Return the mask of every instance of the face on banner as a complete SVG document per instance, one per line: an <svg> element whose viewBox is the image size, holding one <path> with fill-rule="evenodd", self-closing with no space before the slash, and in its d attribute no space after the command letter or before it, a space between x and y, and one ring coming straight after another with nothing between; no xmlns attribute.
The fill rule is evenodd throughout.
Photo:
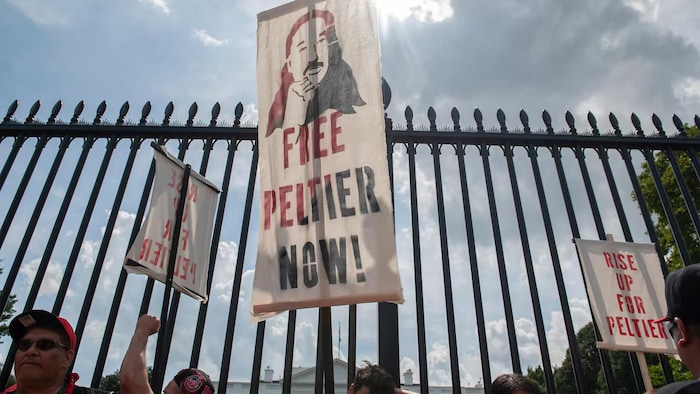
<svg viewBox="0 0 700 394"><path fill-rule="evenodd" d="M310 12L302 14L289 28L285 42L285 60L280 72L281 86L276 93L268 114L268 124L265 136L269 137L275 130L304 125L316 121L325 110L334 109L346 114L355 113L355 107L366 105L360 95L352 67L343 59L341 45L336 32L335 15L329 10L315 9Z"/></svg>

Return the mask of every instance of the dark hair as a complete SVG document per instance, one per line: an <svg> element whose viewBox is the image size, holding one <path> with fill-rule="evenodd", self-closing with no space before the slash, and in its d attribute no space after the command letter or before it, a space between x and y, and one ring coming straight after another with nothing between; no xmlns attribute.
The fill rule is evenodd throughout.
<svg viewBox="0 0 700 394"><path fill-rule="evenodd" d="M378 365L374 365L367 361L365 361L365 365L357 370L353 383L355 392L366 386L369 390L371 394L393 394L396 386L391 375Z"/></svg>
<svg viewBox="0 0 700 394"><path fill-rule="evenodd" d="M493 382L491 387L490 394L510 394L518 390L533 394L540 394L539 388L534 383L524 376L519 374L505 374L497 377Z"/></svg>

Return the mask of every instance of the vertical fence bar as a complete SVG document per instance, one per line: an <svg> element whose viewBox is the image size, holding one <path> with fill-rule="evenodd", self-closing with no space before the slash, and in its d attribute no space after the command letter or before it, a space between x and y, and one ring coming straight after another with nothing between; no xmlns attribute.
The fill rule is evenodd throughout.
<svg viewBox="0 0 700 394"><path fill-rule="evenodd" d="M28 138L22 134L18 134L20 135L16 136L11 150L0 173L0 189L1 191L5 181L8 177L9 173L20 150L24 143Z"/></svg>
<svg viewBox="0 0 700 394"><path fill-rule="evenodd" d="M451 375L452 392L455 394L461 393L461 385L460 381L455 322L451 273L449 257L444 201L444 194L442 184L442 175L440 159L440 150L441 146L437 143L433 143L431 149L435 179L435 183L437 202L437 208L440 240L445 302L446 315L447 319L448 343L450 355ZM429 111L429 117L434 126L435 113ZM437 131L437 129L433 126L431 131Z"/></svg>
<svg viewBox="0 0 700 394"><path fill-rule="evenodd" d="M492 229L493 233L502 294L506 324L509 339L511 362L513 368L513 372L521 374L522 370L519 354L510 294L506 270L504 253L502 242L494 189L489 159L489 147L482 143L480 146L480 151L484 172L492 225Z"/></svg>
<svg viewBox="0 0 700 394"><path fill-rule="evenodd" d="M538 160L537 150L533 145L529 145L528 149L538 195L539 202L550 252L555 279L559 296L560 305L562 310L574 375L574 381L578 394L585 394L585 390L583 384L583 372L580 360L580 353L578 347L566 290L562 270L552 223L543 182ZM558 148L556 146L552 147L552 152L558 152ZM552 390L548 388L548 393L556 392L556 388Z"/></svg>
<svg viewBox="0 0 700 394"><path fill-rule="evenodd" d="M461 187L462 201L466 231L467 239L473 296L475 301L475 311L481 359L481 370L485 392L490 392L491 382L490 364L488 350L483 304L479 271L476 249L474 227L468 188L468 182L466 174L465 155L465 147L461 143L457 148L458 163ZM421 385L422 394L427 394L427 386L424 392Z"/></svg>
<svg viewBox="0 0 700 394"><path fill-rule="evenodd" d="M109 314L106 322L105 331L99 350L95 368L93 374L91 386L95 387L99 385L104 369L105 364L119 309L122 300L128 274L122 266L117 283ZM127 248L128 251L133 244L140 228L150 193L151 186L155 175L155 161L152 160L144 185L142 194L135 217ZM144 117L141 123L145 124L145 116L147 116L147 108L150 112L150 105L148 102L144 108ZM164 137L159 137L157 144L160 145L164 142Z"/></svg>
<svg viewBox="0 0 700 394"><path fill-rule="evenodd" d="M222 183L222 190L220 194L210 252L210 262L207 281L207 294L210 294L214 273L215 260L218 252L218 245L222 229L226 205L234 158L236 150L236 141L233 139L228 141L227 156ZM209 303L205 303L200 305L195 333L194 341L190 363L190 367L197 367L199 360L203 336L205 322Z"/></svg>
<svg viewBox="0 0 700 394"><path fill-rule="evenodd" d="M562 193L568 216L573 238L580 238L580 234L573 205L569 191L568 184L561 159L561 153L560 149L555 147L552 152L552 153L556 168ZM607 352L598 348L598 351L605 376L608 393L612 394L616 392L615 383ZM600 338L595 322L593 323L596 333L596 339Z"/></svg>
<svg viewBox="0 0 700 394"><path fill-rule="evenodd" d="M296 310L290 310L288 313L287 333L285 351L285 358L282 387L282 394L291 394L291 378L293 365L294 343L297 312Z"/></svg>
<svg viewBox="0 0 700 394"><path fill-rule="evenodd" d="M265 332L265 321L262 321L257 324L256 340L255 343L255 348L253 358L253 366L250 379L251 385L250 394L258 394L259 390L260 377L262 358L263 348L263 344Z"/></svg>
<svg viewBox="0 0 700 394"><path fill-rule="evenodd" d="M31 217L27 225L22 239L13 265L17 264L21 265L28 248L32 235L39 219L61 163L72 138L64 136L61 140L58 152L50 169L43 186ZM31 310L38 294L39 288L43 280L48 264L48 260L42 260L37 268L33 283L29 293L25 304L24 311Z"/></svg>
<svg viewBox="0 0 700 394"><path fill-rule="evenodd" d="M542 316L542 311L536 281L526 223L518 184L516 171L513 159L513 147L506 143L505 151L511 186L522 247L532 304L535 322L541 354L546 387L549 392L555 392L554 380L544 324Z"/></svg>
<svg viewBox="0 0 700 394"><path fill-rule="evenodd" d="M425 325L425 317L423 297L422 260L421 251L420 228L417 189L416 160L416 145L410 139L409 133L409 141L406 146L408 158L409 170L410 206L412 229L412 237L414 276L414 284L416 296L416 312L417 334L419 365L419 371L421 390L421 394L427 394L429 385L427 366L427 351ZM411 108L407 107L405 112L407 123L407 133L413 132L412 118L413 114Z"/></svg>
<svg viewBox="0 0 700 394"><path fill-rule="evenodd" d="M236 316L237 316L238 302L242 278L244 261L249 229L258 160L259 156L258 145L254 141L253 146L253 154L252 158L244 212L235 271L231 298L228 316L228 321L223 350L223 354L220 375L218 392L225 392L230 365Z"/></svg>
<svg viewBox="0 0 700 394"><path fill-rule="evenodd" d="M7 213L0 229L0 248L3 245L19 205L40 157L48 141L48 137L44 135L37 140L37 144L30 160L21 179L14 197L6 211ZM6 302L3 296L0 300L0 305L4 306Z"/></svg>

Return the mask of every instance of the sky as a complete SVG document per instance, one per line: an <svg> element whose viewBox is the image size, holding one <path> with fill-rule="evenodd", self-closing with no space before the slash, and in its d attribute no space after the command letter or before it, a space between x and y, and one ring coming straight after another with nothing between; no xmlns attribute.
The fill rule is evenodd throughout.
<svg viewBox="0 0 700 394"><path fill-rule="evenodd" d="M652 130L651 115L656 112L670 131L673 113L689 124L700 107L700 23L694 0L607 0L577 1L543 0L464 1L434 0L378 0L382 75L391 87L392 99L386 113L400 127L406 105L414 109L416 125L427 124L427 107L436 109L438 126L451 126L449 114L453 106L462 113L462 127L475 127L471 112L478 107L483 113L486 127L497 127L496 110L503 109L512 127L521 108L528 112L532 128L543 128L539 113L546 108L552 116L555 130L565 129L564 112L571 111L580 129L586 129L586 115L590 110L597 118L602 132L608 131L607 114L616 113L624 132L632 132L631 112L638 114L648 134ZM175 103L174 119L184 123L191 103L199 104L198 120L207 122L211 106L218 102L222 108L220 122L232 122L235 104L244 104L243 122L257 124L256 71L256 14L287 1L160 0L84 1L0 0L0 111L18 99L17 119L23 119L36 99L43 104L37 118L45 120L55 101L63 101L62 117L67 120L78 101L85 100L84 118L90 120L102 99L107 102L106 120L114 121L123 102L131 103L130 118L137 121L141 106L148 100L153 106L152 118L159 119L168 101ZM398 256L407 302L401 309L401 368L417 370L414 309L410 246L410 222L406 210L408 183L405 152L394 152ZM220 243L210 308L228 311L242 212L229 208L226 229ZM133 200L139 197L144 184L129 183L126 208L120 209L100 280L100 289L114 287L134 219ZM442 309L432 307L427 318L430 384L449 384L449 356ZM127 294L138 296L123 303L105 372L116 371L126 348L141 300L144 280L129 278ZM76 368L88 381L111 299L109 291L97 293L83 341L94 345L82 348ZM545 280L541 287L552 364L558 365L563 360L567 344L553 282ZM473 384L482 377L473 319L468 311L458 317L458 329L467 339L460 339L460 373L463 384ZM230 380L248 380L256 330L245 313L238 313ZM421 230L427 256L439 245L430 167L419 171ZM98 199L93 222L81 247L79 275L89 275L96 258L111 205L110 195ZM493 376L510 368L503 312L494 307L486 315ZM515 307L523 366L537 366L541 361L527 296ZM570 251L564 255L570 306L577 329L591 320L575 257ZM201 367L218 376L226 315L219 312L208 317ZM315 363L315 311L299 312L294 365L311 366ZM286 314L267 322L263 366L270 365L279 376L283 367ZM61 260L69 251L58 250L52 258L38 305L50 309L65 266ZM20 293L30 285L43 249L33 241L15 289ZM249 241L239 309L247 312L257 238L253 233ZM237 153L232 189L245 190L251 151L243 146ZM67 317L77 319L86 283L75 278L64 309ZM12 246L20 242L22 217L28 217L32 207L24 203L0 257L12 261ZM376 361L376 332L360 330L358 358ZM182 329L174 342L170 360L188 361L192 333ZM21 156L0 196L7 201L29 155ZM196 303L183 299L177 327L196 320ZM124 157L116 157L107 175L107 187L118 184ZM141 180L151 160L147 152L139 154L132 179ZM513 292L527 291L524 269L511 270ZM376 307L360 305L361 322L376 327ZM468 267L454 267L455 288L468 288ZM445 305L441 286L426 295L425 305ZM545 255L537 257L537 274L551 278ZM334 308L334 321L347 328L347 308ZM338 357L347 357L347 338L335 336ZM441 283L441 270L426 270L425 283ZM185 161L199 164L201 151L195 143ZM88 197L91 183L82 179L77 196ZM208 177L220 180L224 169L210 165ZM245 194L232 193L230 206L242 206ZM216 149L212 160L225 160L225 149ZM520 241L513 237L503 242L515 251ZM61 241L72 242L74 231L64 230ZM10 143L0 143L0 158L5 159ZM51 193L59 202L63 192L59 184ZM150 312L158 313L158 286ZM495 266L486 247L480 256ZM449 249L457 260L464 246ZM88 166L98 167L100 157L91 157ZM49 167L50 159L41 159L39 169ZM500 305L499 293L486 302ZM29 190L37 191L41 184L34 180ZM73 146L68 157L75 157L79 146ZM459 204L457 193L446 203ZM471 289L461 294L471 303ZM483 281L498 281L486 273ZM58 203L46 208L55 213ZM69 213L80 220L75 208ZM48 213L41 223L50 223Z"/></svg>

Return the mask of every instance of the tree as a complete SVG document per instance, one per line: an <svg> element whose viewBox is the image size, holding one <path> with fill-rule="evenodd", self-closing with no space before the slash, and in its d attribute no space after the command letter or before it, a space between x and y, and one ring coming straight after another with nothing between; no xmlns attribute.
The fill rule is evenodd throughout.
<svg viewBox="0 0 700 394"><path fill-rule="evenodd" d="M681 268L683 263L670 227L669 221L656 188L651 171L646 161L642 165L642 171L638 176L643 196L651 214L656 220L654 227L659 240L659 247L666 258L666 262L670 271ZM659 171L662 182L668 195L673 212L678 222L681 234L685 242L692 261L700 261L700 239L691 219L668 157L665 152L657 152L654 157L654 162ZM690 157L684 152L677 152L676 156L680 170L692 197L696 204L700 204L700 182L694 170ZM689 137L696 137L700 135L700 130L696 127L685 127ZM638 201L637 196L633 194L632 198Z"/></svg>
<svg viewBox="0 0 700 394"><path fill-rule="evenodd" d="M16 312L14 308L16 301L16 295L12 294L8 298L7 304L6 304L4 309L0 315L0 338L4 337L9 335L9 320L14 316ZM2 274L2 267L0 267L0 274ZM0 289L0 295L2 292ZM1 340L0 343L4 343ZM0 262L2 262L1 258Z"/></svg>
<svg viewBox="0 0 700 394"><path fill-rule="evenodd" d="M537 385L540 392L543 393L547 392L545 383L544 372L541 366L538 366L534 369L528 365L526 377L531 381Z"/></svg>
<svg viewBox="0 0 700 394"><path fill-rule="evenodd" d="M589 393L593 393L597 392L598 386L597 377L600 370L600 361L598 352L595 346L595 334L593 324L589 323L578 331L576 335L576 341L579 349L581 368L582 366L584 392ZM556 388L558 393L577 393L574 377L570 350L567 349L565 358L560 367L554 369L553 373Z"/></svg>
<svg viewBox="0 0 700 394"><path fill-rule="evenodd" d="M113 373L102 377L100 381L99 388L103 390L111 391L115 393L120 393L119 378L119 370L117 370ZM152 367L147 367L148 380L150 381L152 377L152 371L153 371Z"/></svg>
<svg viewBox="0 0 700 394"><path fill-rule="evenodd" d="M103 376L100 380L99 388L103 390L110 391L116 393L120 393L119 378L119 370L117 370L113 373L105 376Z"/></svg>

